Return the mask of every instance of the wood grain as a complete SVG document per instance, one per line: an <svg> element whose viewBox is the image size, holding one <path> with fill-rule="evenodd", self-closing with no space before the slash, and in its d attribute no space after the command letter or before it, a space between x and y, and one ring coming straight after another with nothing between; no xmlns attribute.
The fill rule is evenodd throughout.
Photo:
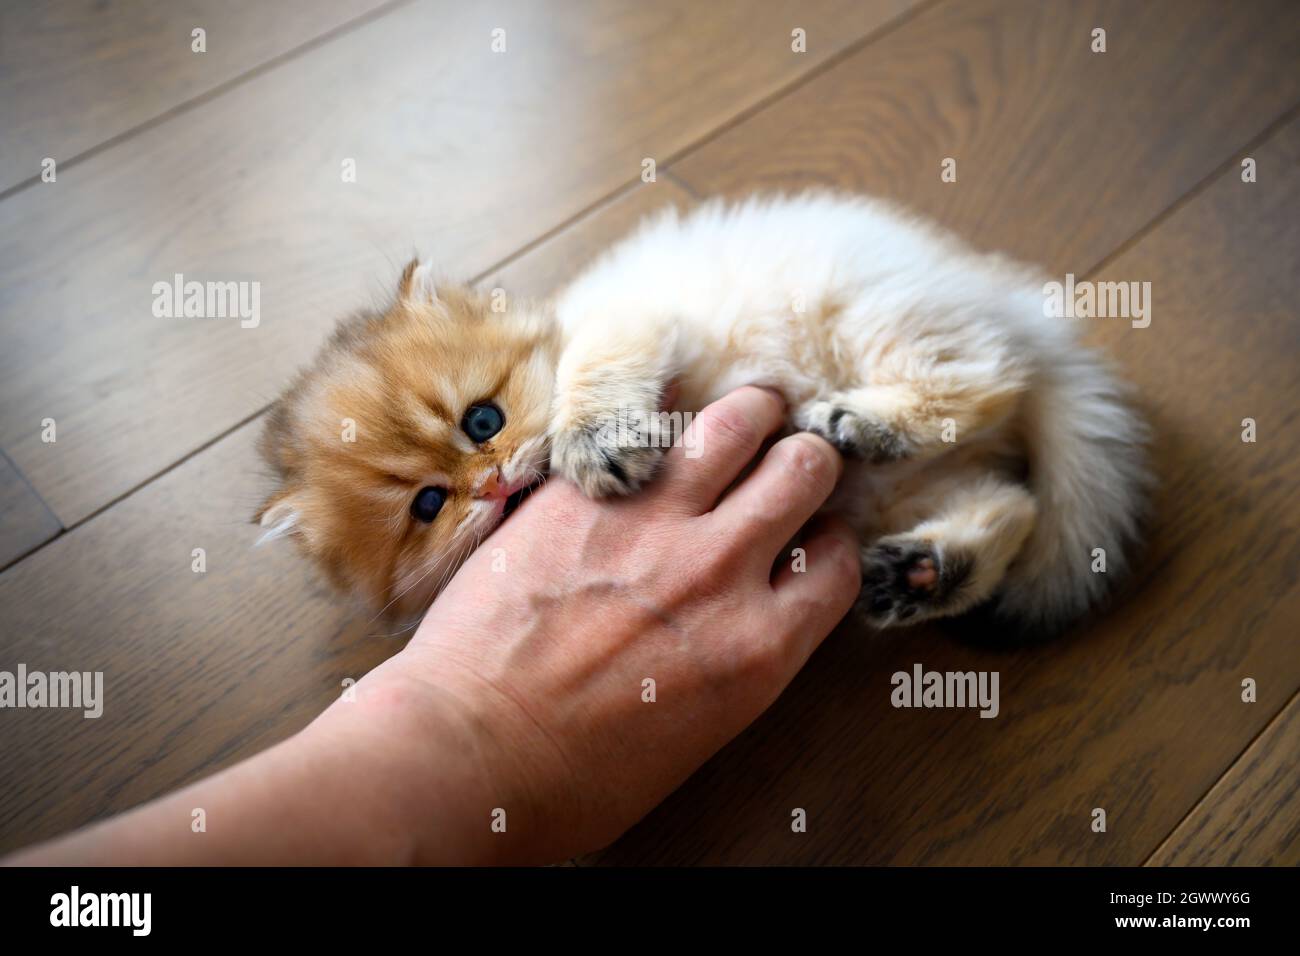
<svg viewBox="0 0 1300 956"><path fill-rule="evenodd" d="M1033 0L966 0L929 7L888 35L887 42L844 60L773 107L674 164L674 171L700 195L747 193L755 189L839 188L875 193L936 219L978 245L1082 275L1300 98L1300 72L1291 68L1300 42L1300 19L1293 4L1272 1L1235 9L1216 0L1043 3ZM1091 30L1107 28L1108 52L1091 53ZM940 181L944 158L956 160L957 182Z"/></svg>
<svg viewBox="0 0 1300 956"><path fill-rule="evenodd" d="M1151 327L1137 330L1124 320L1092 319L1088 337L1120 361L1157 429L1155 464L1161 483L1142 567L1126 599L1060 643L1002 653L979 646L996 636L956 628L921 630L885 639L846 625L831 637L775 707L632 832L596 859L603 863L674 864L868 863L881 864L1141 864L1300 687L1294 623L1300 613L1300 490L1293 477L1300 447L1300 325L1294 311L1300 280L1293 253L1300 242L1300 122L1294 118L1251 153L1263 172L1260 183L1243 184L1236 163L1103 269L1101 280L1152 282ZM985 721L971 711L893 709L890 676L918 662L931 670L1000 672L1001 715ZM1294 781L1278 784L1246 767L1241 768L1238 802L1282 803ZM1263 863L1279 857L1263 838L1234 846L1234 862ZM1261 755L1267 769L1294 759L1294 738ZM1266 834L1292 833L1295 812L1282 805ZM1258 704L1241 702L1241 680L1254 676L1261 686ZM789 831L794 807L808 811L808 833ZM1241 420L1260 422L1259 442L1243 444ZM1107 811L1107 832L1090 829L1095 807Z"/></svg>
<svg viewBox="0 0 1300 956"><path fill-rule="evenodd" d="M344 677L358 678L404 644L404 636L388 638L319 580L287 544L252 547L259 533L247 520L270 483L252 446L261 422L257 419L0 575L0 629L4 669L104 671L105 715L91 720L67 710L5 710L0 748L6 783L0 790L0 853L128 808L256 752L300 729L338 694ZM488 279L518 295L537 296L573 275L591 253L656 208L690 202L681 189L663 181L633 189L517 259ZM193 549L205 550L206 572L193 571Z"/></svg>
<svg viewBox="0 0 1300 956"><path fill-rule="evenodd" d="M1294 699L1277 717L1152 856L1147 865L1166 866L1222 866L1245 865L1291 866L1300 865L1300 739L1300 699Z"/></svg>
<svg viewBox="0 0 1300 956"><path fill-rule="evenodd" d="M553 293L574 277L613 242L633 230L639 221L670 206L680 211L686 211L695 202L690 195L666 177L656 182L637 186L595 209L561 231L490 273L479 284L487 288L501 287L511 294L535 298Z"/></svg>
<svg viewBox="0 0 1300 956"><path fill-rule="evenodd" d="M1148 330L1097 320L1090 338L1121 361L1157 426L1161 488L1150 550L1129 597L1064 643L999 653L959 640L963 633L921 628L890 641L842 626L772 709L621 842L588 863L1115 863L1294 862L1295 621L1297 614L1296 437L1300 131L1292 120L1255 149L1260 182L1241 184L1233 153L1297 102L1297 18L1285 5L939 3L733 128L726 121L889 18L890 6L740 7L598 6L578 23L555 23L527 6L451 11L431 1L392 13L89 159L53 195L33 187L0 202L0 440L18 437L24 468L54 493L65 519L79 520L257 410L324 331L417 245L456 271L526 296L546 292L648 210L692 201L666 177L600 202L639 174L641 156L665 157L694 191L740 193L757 185L871 188L931 213L974 240L1083 275L1105 259L1104 278L1152 281L1157 311ZM284 739L397 646L324 588L289 547L255 549L246 516L265 488L252 448L255 419L0 574L2 668L104 670L107 702L98 721L65 711L5 711L0 739L0 852L129 807ZM149 284L177 268L196 278L264 279L261 329L151 320ZM1002 716L891 708L889 675L920 660L928 669L1000 671ZM476 34L509 15L509 66L452 41L430 61L427 36ZM53 413L77 441L57 459L38 446L39 419ZM810 61L786 58L790 20L810 28ZM341 155L358 156L359 182L343 190L336 177ZM1108 28L1109 53L1087 54L1090 30ZM939 183L938 158L958 158L958 183ZM1241 677L1260 677L1259 703L1240 702ZM1242 445L1240 419L1260 421L1260 441ZM1106 807L1109 832L1091 833L1089 812ZM789 831L794 807L808 810L808 833ZM1189 196L1226 159L1235 165ZM208 570L190 569L201 546Z"/></svg>
<svg viewBox="0 0 1300 956"><path fill-rule="evenodd" d="M62 529L58 521L8 458L0 452L0 570L20 557L56 535Z"/></svg>
<svg viewBox="0 0 1300 956"><path fill-rule="evenodd" d="M358 678L399 646L399 642L383 639L329 595L290 548L252 548L256 535L246 516L256 497L254 423L0 575L0 631L6 635L4 669L104 672L104 715L92 720L73 710L6 710L0 747L6 768L0 803L0 847L7 850L141 802L280 740L303 726L340 692L344 677ZM205 551L206 572L193 571L196 547Z"/></svg>
<svg viewBox="0 0 1300 956"><path fill-rule="evenodd" d="M61 169L68 160L217 87L385 5L384 0L225 0L219 3L191 0L103 2L99 0L47 0L0 4L0 175L0 193L39 174L44 157L54 158ZM206 53L192 52L191 30L206 30Z"/></svg>
<svg viewBox="0 0 1300 956"><path fill-rule="evenodd" d="M549 6L516 0L489 5L427 0L394 10L184 113L94 155L56 183L20 191L0 204L0 396L0 441L65 525L71 526L264 408L344 313L387 292L405 260L417 249L453 276L475 275L642 175L642 159L668 157L789 83L907 7L898 0L710 4L705 14L692 2L591 5L582 16L558 17ZM244 329L237 318L155 318L153 286L180 274L193 281L259 282L262 320ZM59 422L58 449L40 445L36 423L48 416ZM805 55L790 52L792 23L819 39ZM506 52L492 52L492 29L506 29ZM356 161L356 183L343 182L343 160Z"/></svg>

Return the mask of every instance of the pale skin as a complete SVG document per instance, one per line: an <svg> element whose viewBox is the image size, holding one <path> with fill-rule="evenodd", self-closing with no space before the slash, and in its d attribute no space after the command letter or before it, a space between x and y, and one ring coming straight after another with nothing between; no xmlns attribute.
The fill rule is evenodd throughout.
<svg viewBox="0 0 1300 956"><path fill-rule="evenodd" d="M860 585L858 544L850 529L831 519L815 523L800 543L807 557L797 572L787 543L828 497L843 467L836 451L821 437L800 433L776 442L744 481L729 487L783 420L781 398L764 389L742 388L709 407L694 422L697 459L673 447L653 484L630 499L592 501L567 481L552 480L479 548L436 602L408 646L357 683L353 700L339 700L296 736L221 773L120 816L9 857L8 863L39 865L485 864L554 862L605 846L636 822L769 706L853 603ZM194 809L203 808L207 832L192 831ZM646 679L653 680L655 701L647 702Z"/></svg>

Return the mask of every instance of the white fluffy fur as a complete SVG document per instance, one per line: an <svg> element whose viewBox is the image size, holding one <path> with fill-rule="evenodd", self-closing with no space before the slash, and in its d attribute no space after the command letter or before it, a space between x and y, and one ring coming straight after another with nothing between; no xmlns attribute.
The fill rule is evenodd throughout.
<svg viewBox="0 0 1300 956"><path fill-rule="evenodd" d="M852 519L864 540L864 569L881 556L880 542L929 541L939 560L974 559L975 567L942 607L924 608L912 620L958 613L995 596L998 610L1036 630L1060 625L1095 603L1125 566L1144 498L1143 426L1127 404L1124 391L1096 355L1077 344L1073 320L1044 317L1041 275L1002 258L974 252L954 238L875 200L827 194L752 199L739 205L709 204L686 216L661 214L607 253L558 297L556 311L566 344L557 371L553 464L596 494L616 490L582 442L592 414L619 406L652 407L665 383L679 381L678 408L695 411L743 383L774 385L788 398L793 424L896 453L850 464L832 505ZM654 464L631 459L619 463L636 484ZM1095 547L1106 550L1107 573L1091 570ZM880 626L902 623L894 609L873 615ZM956 427L956 443L940 439L944 424Z"/></svg>

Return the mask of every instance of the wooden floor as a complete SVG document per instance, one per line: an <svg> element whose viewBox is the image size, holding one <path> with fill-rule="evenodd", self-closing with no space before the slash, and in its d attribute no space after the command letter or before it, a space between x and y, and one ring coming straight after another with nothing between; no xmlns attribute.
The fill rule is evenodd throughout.
<svg viewBox="0 0 1300 956"><path fill-rule="evenodd" d="M941 221L980 246L1039 262L1057 276L1151 282L1152 325L1092 319L1088 334L1135 380L1158 431L1159 507L1136 586L1113 611L1060 644L999 654L924 628L884 638L842 627L766 715L615 846L579 864L1099 864L1300 863L1300 467L1300 9L1293 2L893 0L595 3L308 0L96 4L58 0L0 7L0 670L103 670L107 704L99 721L60 710L0 710L0 852L123 809L240 759L298 730L355 678L398 649L322 586L289 548L254 549L249 514L268 484L251 446L268 402L345 311L383 291L415 248L453 272L532 295L547 292L649 209L760 189L828 185L889 196ZM151 285L174 275L262 282L262 324L154 318ZM998 670L1002 714L891 708L889 675L920 661L931 670ZM807 833L791 832L791 809L807 810ZM191 52L193 28L206 29L206 53ZM656 182L641 182L643 158L657 161ZM944 159L956 159L957 182L940 181ZM58 161L55 182L40 180L45 157ZM793 30L806 30L807 52L791 51ZM506 29L506 53L490 49L496 27ZM1093 832L1093 808L1106 809L1107 830ZM1257 442L1241 441L1245 418L1256 421ZM42 441L43 420L55 419L57 441ZM206 552L206 573L192 571L194 548ZM1105 29L1106 52L1092 52L1094 29Z"/></svg>

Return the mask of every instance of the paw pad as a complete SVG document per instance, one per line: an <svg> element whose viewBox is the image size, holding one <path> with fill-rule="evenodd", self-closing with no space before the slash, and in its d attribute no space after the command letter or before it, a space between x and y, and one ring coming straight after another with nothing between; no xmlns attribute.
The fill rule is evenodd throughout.
<svg viewBox="0 0 1300 956"><path fill-rule="evenodd" d="M931 543L920 539L905 539L900 541L882 542L862 551L863 581L859 605L873 625L882 628L918 617L935 617L944 613L944 607L969 572L969 562L949 558L946 562Z"/></svg>

